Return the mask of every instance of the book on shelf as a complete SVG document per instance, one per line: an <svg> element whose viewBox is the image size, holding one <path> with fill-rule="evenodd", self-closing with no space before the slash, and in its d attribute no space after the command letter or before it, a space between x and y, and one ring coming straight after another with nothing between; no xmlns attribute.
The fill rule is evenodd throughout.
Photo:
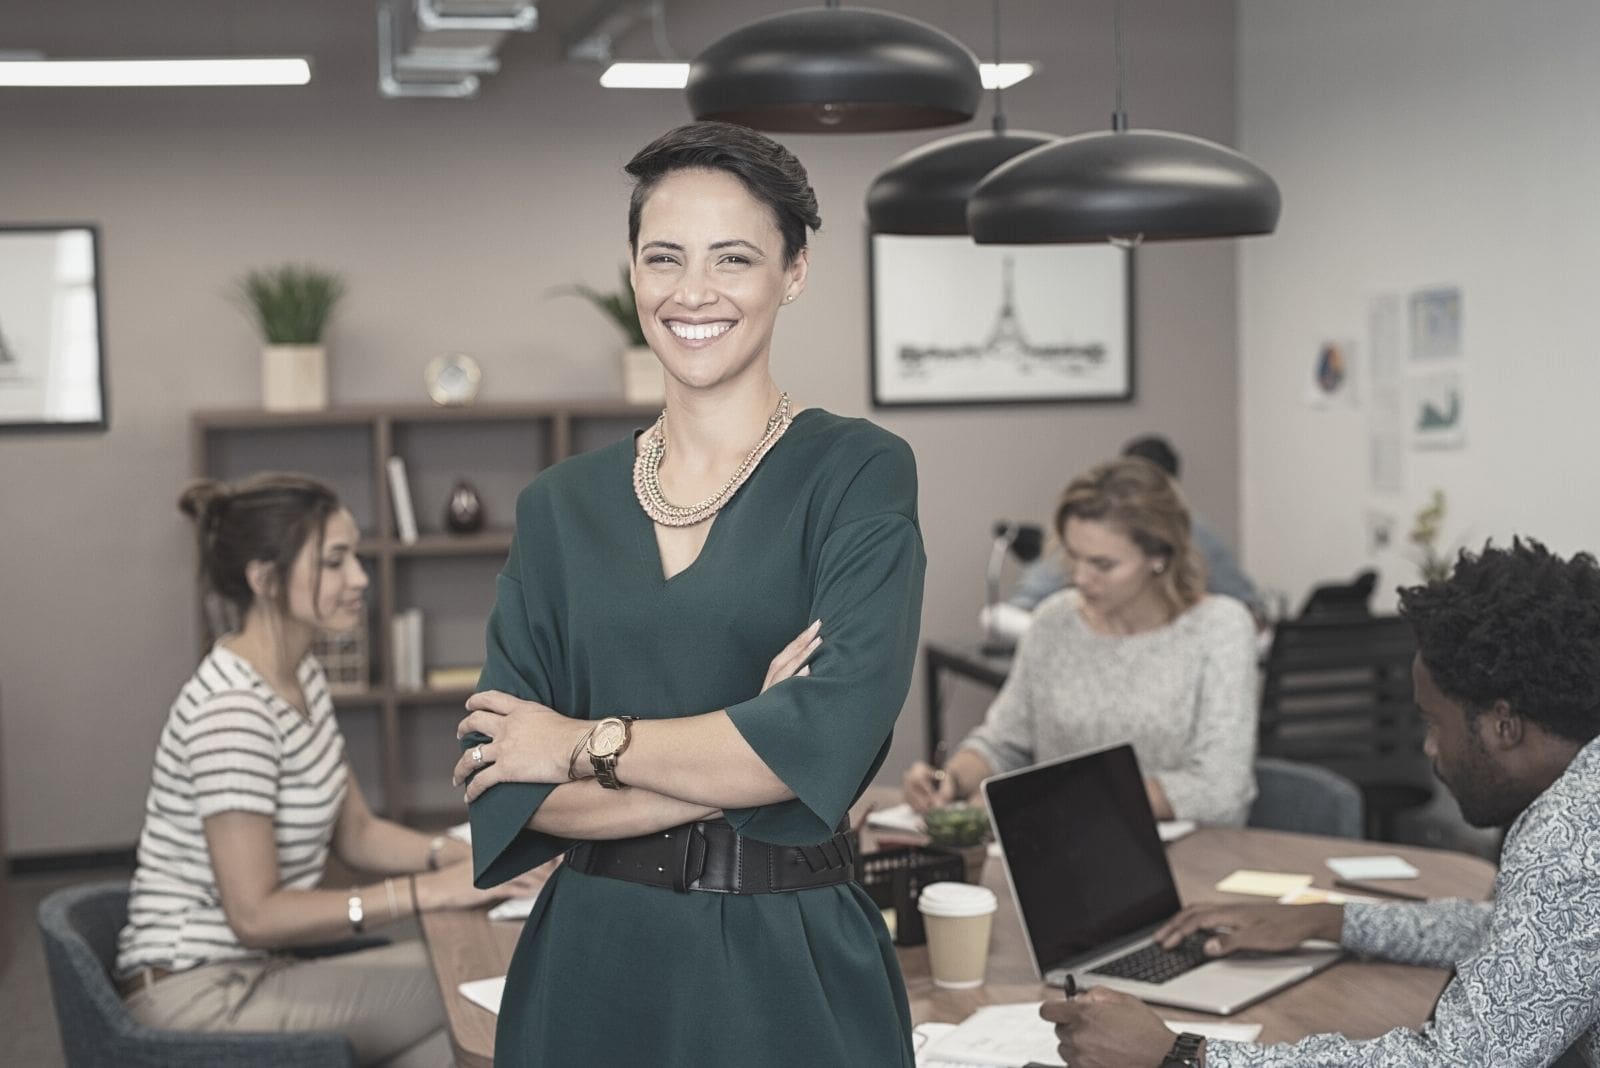
<svg viewBox="0 0 1600 1068"><path fill-rule="evenodd" d="M403 544L414 544L418 539L418 531L404 458L394 454L388 458L387 467L397 534Z"/></svg>
<svg viewBox="0 0 1600 1068"><path fill-rule="evenodd" d="M481 665L464 665L462 666L443 666L429 669L426 673L427 688L435 690L444 690L474 688L483 669Z"/></svg>
<svg viewBox="0 0 1600 1068"><path fill-rule="evenodd" d="M396 612L391 621L391 647L394 683L397 690L420 690L424 684L422 628L423 614L419 607Z"/></svg>

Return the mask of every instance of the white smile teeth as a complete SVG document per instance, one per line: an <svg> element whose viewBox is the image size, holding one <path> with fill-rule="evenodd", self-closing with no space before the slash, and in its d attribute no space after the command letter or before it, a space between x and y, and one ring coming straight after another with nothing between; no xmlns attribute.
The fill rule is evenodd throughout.
<svg viewBox="0 0 1600 1068"><path fill-rule="evenodd" d="M669 328L676 337L685 340L702 340L719 336L727 332L733 324L726 321L712 323L698 324L687 324L675 322L669 323Z"/></svg>

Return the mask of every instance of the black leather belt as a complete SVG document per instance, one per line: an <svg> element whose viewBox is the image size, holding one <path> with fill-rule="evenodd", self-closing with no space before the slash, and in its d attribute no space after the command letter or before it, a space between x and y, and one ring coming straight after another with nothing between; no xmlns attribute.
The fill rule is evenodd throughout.
<svg viewBox="0 0 1600 1068"><path fill-rule="evenodd" d="M772 845L739 835L725 819L690 823L651 835L618 840L582 842L569 851L566 864L583 873L687 891L744 894L787 892L849 882L855 878L854 849L850 835L841 831L822 843L800 847Z"/></svg>

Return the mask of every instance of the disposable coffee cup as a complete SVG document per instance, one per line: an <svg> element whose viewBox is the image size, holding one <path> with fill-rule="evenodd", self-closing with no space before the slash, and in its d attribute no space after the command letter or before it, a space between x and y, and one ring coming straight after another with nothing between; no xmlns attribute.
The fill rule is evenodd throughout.
<svg viewBox="0 0 1600 1068"><path fill-rule="evenodd" d="M998 904L994 893L985 887L955 882L940 882L923 887L918 897L918 908L924 922L931 974L935 986L947 989L972 989L984 982L993 917Z"/></svg>

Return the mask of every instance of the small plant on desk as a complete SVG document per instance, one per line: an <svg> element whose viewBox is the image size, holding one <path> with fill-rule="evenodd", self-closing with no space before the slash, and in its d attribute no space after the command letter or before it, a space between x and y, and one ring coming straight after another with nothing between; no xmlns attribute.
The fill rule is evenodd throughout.
<svg viewBox="0 0 1600 1068"><path fill-rule="evenodd" d="M924 823L932 845L957 853L963 857L966 867L966 881L975 884L981 882L990 829L988 809L963 802L958 802L933 809L924 814Z"/></svg>

